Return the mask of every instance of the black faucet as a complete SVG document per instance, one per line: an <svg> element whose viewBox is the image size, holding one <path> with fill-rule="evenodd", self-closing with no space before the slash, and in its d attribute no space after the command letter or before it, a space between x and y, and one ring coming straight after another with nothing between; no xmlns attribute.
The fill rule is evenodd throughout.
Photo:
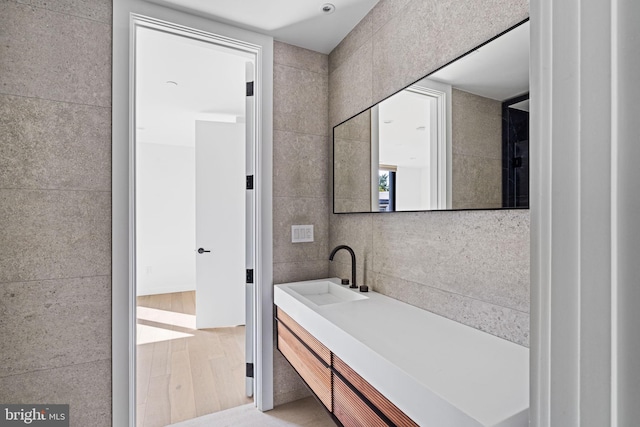
<svg viewBox="0 0 640 427"><path fill-rule="evenodd" d="M338 250L344 249L348 251L351 255L352 267L352 272L351 283L350 288L357 288L356 281L356 257L354 252L349 246L345 245L339 245L333 249L328 260L333 261L334 256Z"/></svg>

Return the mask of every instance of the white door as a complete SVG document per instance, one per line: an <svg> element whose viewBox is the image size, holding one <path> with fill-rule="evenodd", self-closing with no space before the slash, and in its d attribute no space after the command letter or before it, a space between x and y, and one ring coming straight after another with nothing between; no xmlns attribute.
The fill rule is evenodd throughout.
<svg viewBox="0 0 640 427"><path fill-rule="evenodd" d="M196 325L197 329L245 325L245 150L245 124L196 121L196 310Z"/></svg>

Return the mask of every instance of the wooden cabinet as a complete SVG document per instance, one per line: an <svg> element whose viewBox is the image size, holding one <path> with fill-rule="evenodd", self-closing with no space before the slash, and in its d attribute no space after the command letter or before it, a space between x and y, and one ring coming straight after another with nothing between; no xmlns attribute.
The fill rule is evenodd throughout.
<svg viewBox="0 0 640 427"><path fill-rule="evenodd" d="M289 330L294 334L320 358L325 364L330 365L331 363L331 353L329 349L321 343L316 338L303 328L282 310L278 308L276 308L278 322L283 324L285 328Z"/></svg>
<svg viewBox="0 0 640 427"><path fill-rule="evenodd" d="M390 426L415 427L419 426L343 361L283 311L276 306L278 348L319 399L342 425L348 427L383 427Z"/></svg>
<svg viewBox="0 0 640 427"><path fill-rule="evenodd" d="M365 399L369 401L371 405L384 414L393 425L412 427L419 427L412 420L363 378L359 375L349 366L334 354L333 359L333 370L354 387Z"/></svg>
<svg viewBox="0 0 640 427"><path fill-rule="evenodd" d="M334 376L334 385L333 389L334 397L334 414L344 427L387 427L389 424L382 418L359 396L338 376Z"/></svg>
<svg viewBox="0 0 640 427"><path fill-rule="evenodd" d="M332 389L331 385L332 375L330 364L331 358L330 351L279 309L277 313L278 325L278 333L277 344L280 351L329 411L332 411Z"/></svg>

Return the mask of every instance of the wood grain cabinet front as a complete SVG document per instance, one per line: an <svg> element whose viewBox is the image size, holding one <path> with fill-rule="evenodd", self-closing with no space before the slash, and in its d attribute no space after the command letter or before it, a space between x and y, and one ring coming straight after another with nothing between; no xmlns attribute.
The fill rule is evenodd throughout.
<svg viewBox="0 0 640 427"><path fill-rule="evenodd" d="M281 323L294 334L307 346L323 361L329 366L331 363L331 351L311 334L296 322L285 312L279 308L276 308L276 311L278 322Z"/></svg>
<svg viewBox="0 0 640 427"><path fill-rule="evenodd" d="M332 403L331 372L330 361L331 355L327 349L310 335L306 336L307 332L280 310L278 310L278 327L277 332L278 336L277 341L279 350L330 412L333 411ZM310 349L315 348L323 355L321 356ZM327 356L329 363L325 361L323 357ZM309 342L303 341L302 334ZM314 339L309 340L309 336Z"/></svg>
<svg viewBox="0 0 640 427"><path fill-rule="evenodd" d="M357 373L348 365L334 354L333 356L333 369L357 390L366 399L381 412L386 416L392 425L407 427L418 427L418 425L402 411Z"/></svg>
<svg viewBox="0 0 640 427"><path fill-rule="evenodd" d="M334 376L334 415L344 427L387 427L390 425L382 418L369 406L344 382L338 376Z"/></svg>

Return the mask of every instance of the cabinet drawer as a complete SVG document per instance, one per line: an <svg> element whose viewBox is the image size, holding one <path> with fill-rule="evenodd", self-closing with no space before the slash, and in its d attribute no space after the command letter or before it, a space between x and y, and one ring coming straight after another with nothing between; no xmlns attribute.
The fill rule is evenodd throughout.
<svg viewBox="0 0 640 427"><path fill-rule="evenodd" d="M327 365L331 365L331 355L330 350L321 343L316 338L303 328L282 310L276 306L276 318L285 325L323 360Z"/></svg>
<svg viewBox="0 0 640 427"><path fill-rule="evenodd" d="M343 376L348 381L395 425L400 426L412 426L419 427L409 417L392 403L377 390L372 386L343 361L334 355L333 362L333 368Z"/></svg>
<svg viewBox="0 0 640 427"><path fill-rule="evenodd" d="M278 324L278 349L287 359L294 368L329 411L332 411L331 372L330 366L324 364L310 351L284 326Z"/></svg>
<svg viewBox="0 0 640 427"><path fill-rule="evenodd" d="M334 414L339 421L346 427L388 427L388 424L380 417L336 375L334 375Z"/></svg>

